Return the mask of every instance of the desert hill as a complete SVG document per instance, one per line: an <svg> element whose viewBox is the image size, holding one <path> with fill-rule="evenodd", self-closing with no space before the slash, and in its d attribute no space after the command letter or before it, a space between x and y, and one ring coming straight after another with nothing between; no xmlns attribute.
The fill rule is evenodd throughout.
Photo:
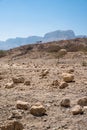
<svg viewBox="0 0 87 130"><path fill-rule="evenodd" d="M55 56L57 55L59 50L61 49L65 49L69 52L71 52L84 51L82 52L87 51L87 38L78 38L76 39L66 40L56 41L52 42L44 43L30 44L19 47L12 49L11 49L7 51L6 51L8 55L15 57L14 58L19 57L26 56L24 57L35 58L56 58Z"/></svg>

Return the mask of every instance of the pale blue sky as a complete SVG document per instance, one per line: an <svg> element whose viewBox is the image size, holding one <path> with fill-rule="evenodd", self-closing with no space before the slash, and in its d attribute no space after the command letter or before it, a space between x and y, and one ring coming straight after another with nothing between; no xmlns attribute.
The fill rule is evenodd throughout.
<svg viewBox="0 0 87 130"><path fill-rule="evenodd" d="M70 29L74 30L76 34L83 34L87 35L87 0L0 0L0 40L5 40L8 38L21 37L25 37L35 35L43 36L45 33L56 30L66 30Z"/></svg>

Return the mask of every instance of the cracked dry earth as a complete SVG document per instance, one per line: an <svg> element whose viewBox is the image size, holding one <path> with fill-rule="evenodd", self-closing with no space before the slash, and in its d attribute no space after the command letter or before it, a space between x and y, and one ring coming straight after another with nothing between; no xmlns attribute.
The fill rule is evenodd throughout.
<svg viewBox="0 0 87 130"><path fill-rule="evenodd" d="M83 60L84 58L86 62L87 60L87 56L82 53L78 52L70 53L68 51L68 54L64 56L64 57L60 59L59 63L57 63L57 59L44 59L46 58L38 59L29 59L28 57L24 57L13 60L11 64L11 67L9 67L8 62L8 58L1 58L0 61L0 78L1 76L0 83L0 127L3 123L5 126L4 122L10 120L15 120L13 119L9 119L13 111L17 110L21 114L22 118L20 119L15 119L19 121L23 124L25 130L87 130L87 111L82 114L73 115L71 111L72 107L76 105L77 104L77 100L82 97L87 96L87 66L82 65ZM40 102L45 105L46 111L46 115L40 117L34 116L30 113L29 109L27 110L16 109L16 102L19 100L27 102L28 102L30 107L34 104L38 102ZM67 87L63 89L59 89L59 86L52 85L53 81L58 80L59 83L63 80L62 77L62 73L67 72L68 68L73 68L74 70L73 75L74 73L74 78L75 82L72 82L68 83L68 87ZM30 85L26 85L22 83L15 84L13 88L6 88L5 86L8 82L12 82L12 76L21 76L26 80L30 81ZM61 107L60 104L61 100L63 99L66 98L70 99L70 107L66 108L65 107ZM47 71L46 75L42 75L42 71Z"/></svg>

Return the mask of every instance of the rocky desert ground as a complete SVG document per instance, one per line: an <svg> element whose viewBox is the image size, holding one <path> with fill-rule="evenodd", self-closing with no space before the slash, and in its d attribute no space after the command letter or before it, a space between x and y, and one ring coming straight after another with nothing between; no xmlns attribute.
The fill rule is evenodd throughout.
<svg viewBox="0 0 87 130"><path fill-rule="evenodd" d="M59 60L49 53L41 52L37 53L37 48L33 51L25 54L19 55L20 53L21 48L19 49L13 49L9 54L4 57L0 57L0 130L23 130L21 129L28 130L87 130L87 55L86 51L85 53L81 51L72 52L68 51L64 56L59 58Z"/></svg>

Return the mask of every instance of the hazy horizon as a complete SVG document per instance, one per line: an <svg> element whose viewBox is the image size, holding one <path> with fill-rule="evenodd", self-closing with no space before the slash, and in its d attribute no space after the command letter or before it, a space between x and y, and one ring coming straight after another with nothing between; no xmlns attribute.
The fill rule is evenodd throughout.
<svg viewBox="0 0 87 130"><path fill-rule="evenodd" d="M76 35L87 35L87 24L86 26L87 20L86 14L87 10L87 0L54 0L56 1L52 0L16 0L15 1L9 0L0 0L0 41L4 41L8 39L8 38L25 37L36 35L39 36L44 36L45 33L50 32L57 30L72 30L74 31Z"/></svg>

